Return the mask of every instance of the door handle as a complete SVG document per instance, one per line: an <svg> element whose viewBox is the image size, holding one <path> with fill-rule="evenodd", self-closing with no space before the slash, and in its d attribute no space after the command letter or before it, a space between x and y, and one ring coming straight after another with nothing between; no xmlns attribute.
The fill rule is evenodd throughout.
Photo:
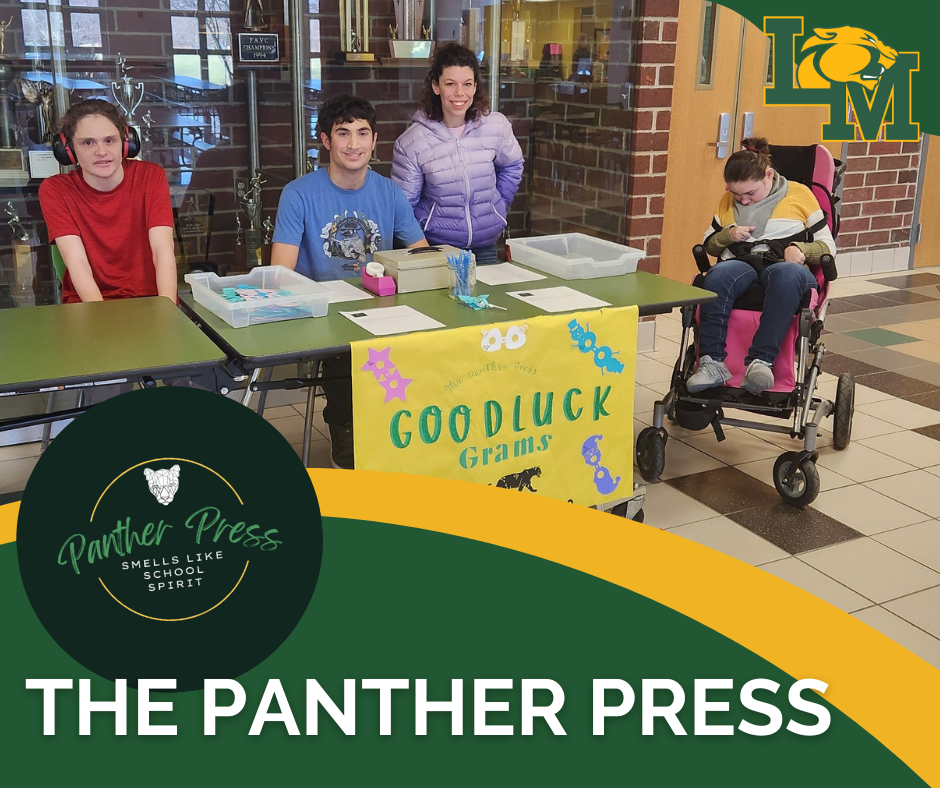
<svg viewBox="0 0 940 788"><path fill-rule="evenodd" d="M746 139L751 138L754 134L754 112L743 112L742 135L742 139Z"/></svg>
<svg viewBox="0 0 940 788"><path fill-rule="evenodd" d="M716 147L716 154L718 159L724 159L728 154L728 149L730 145L730 132L731 118L730 113L720 113L719 120L718 141L706 144L711 147Z"/></svg>

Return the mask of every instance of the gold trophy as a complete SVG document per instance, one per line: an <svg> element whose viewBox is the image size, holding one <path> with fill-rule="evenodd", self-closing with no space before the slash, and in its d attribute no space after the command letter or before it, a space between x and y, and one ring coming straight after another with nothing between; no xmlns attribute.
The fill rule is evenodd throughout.
<svg viewBox="0 0 940 788"><path fill-rule="evenodd" d="M521 11L527 0L510 0L510 4L513 12L511 23L510 48L510 61L523 61L527 59L527 30L526 21L521 18Z"/></svg>
<svg viewBox="0 0 940 788"><path fill-rule="evenodd" d="M263 208L261 198L262 186L266 181L262 180L261 173L259 169L248 183L239 182L237 192L240 204L248 220L248 226L242 230L246 247L246 261L249 268L257 266L262 264L262 249L263 245L261 231L262 227L261 216ZM238 220L239 230L242 224Z"/></svg>
<svg viewBox="0 0 940 788"><path fill-rule="evenodd" d="M268 25L265 19L265 12L261 0L248 0L243 21L243 25L246 30L256 32L263 31L268 29Z"/></svg>
<svg viewBox="0 0 940 788"><path fill-rule="evenodd" d="M390 39L389 44L392 59L430 59L433 44L430 40L431 31L429 27L423 27L425 0L394 0L396 23L395 27L389 26Z"/></svg>
<svg viewBox="0 0 940 788"><path fill-rule="evenodd" d="M54 96L52 87L44 82L21 79L20 84L22 93L27 102L36 105L36 116L41 144L51 143L54 135L55 124L54 107Z"/></svg>
<svg viewBox="0 0 940 788"><path fill-rule="evenodd" d="M340 0L340 38L342 50L336 54L337 62L355 63L368 62L374 62L375 56L369 49L369 0Z"/></svg>
<svg viewBox="0 0 940 788"><path fill-rule="evenodd" d="M38 238L34 237L22 224L17 210L12 201L8 201L4 210L9 219L7 223L11 230L14 261L14 279L12 293L13 300L19 306L30 306L35 304L34 282L36 274Z"/></svg>
<svg viewBox="0 0 940 788"><path fill-rule="evenodd" d="M28 179L23 152L18 143L15 111L10 86L14 78L13 63L5 57L5 40L7 28L12 24L12 17L7 23L0 19L0 182L4 185L18 185L21 179ZM40 111L37 107L37 117Z"/></svg>

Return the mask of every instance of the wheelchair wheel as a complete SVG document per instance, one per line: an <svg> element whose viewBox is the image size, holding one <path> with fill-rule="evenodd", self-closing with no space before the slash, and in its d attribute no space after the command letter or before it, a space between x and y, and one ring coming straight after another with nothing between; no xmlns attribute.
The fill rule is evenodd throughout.
<svg viewBox="0 0 940 788"><path fill-rule="evenodd" d="M839 377L833 413L833 445L838 450L844 449L850 444L854 410L855 381L852 374L846 372Z"/></svg>
<svg viewBox="0 0 940 788"><path fill-rule="evenodd" d="M608 510L611 515L625 518L629 501L624 501ZM644 512L642 508L635 514L633 519L635 522L643 524L644 520Z"/></svg>
<svg viewBox="0 0 940 788"><path fill-rule="evenodd" d="M789 484L784 481L792 465L799 456L797 452L788 452L779 456L775 463L773 471L774 484L783 501L795 507L805 507L814 501L818 495L820 488L820 482L818 472L815 464L812 460L806 459L801 463Z"/></svg>
<svg viewBox="0 0 940 788"><path fill-rule="evenodd" d="M666 434L664 430L653 427L647 427L639 433L636 443L636 462L641 475L646 481L651 482L659 480L664 470L665 462L665 454Z"/></svg>

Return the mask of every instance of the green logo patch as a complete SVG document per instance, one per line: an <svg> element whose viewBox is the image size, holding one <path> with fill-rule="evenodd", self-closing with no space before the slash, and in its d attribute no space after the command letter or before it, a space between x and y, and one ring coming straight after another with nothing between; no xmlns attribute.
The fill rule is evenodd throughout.
<svg viewBox="0 0 940 788"><path fill-rule="evenodd" d="M173 678L178 690L200 689L205 678L235 678L263 661L290 635L309 603L318 578L322 553L322 526L315 491L294 450L277 431L255 413L224 397L188 388L159 388L133 392L99 404L68 426L41 457L25 491L17 527L18 560L26 593L43 626L63 650L92 672L109 679L125 678L132 687L141 679Z"/></svg>

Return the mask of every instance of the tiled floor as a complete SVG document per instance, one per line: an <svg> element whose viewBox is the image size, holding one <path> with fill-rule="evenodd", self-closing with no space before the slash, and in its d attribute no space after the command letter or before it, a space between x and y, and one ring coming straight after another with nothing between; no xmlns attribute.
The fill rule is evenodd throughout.
<svg viewBox="0 0 940 788"><path fill-rule="evenodd" d="M813 506L801 511L782 503L771 482L775 457L799 446L789 438L755 430L726 428L727 440L718 444L711 431L691 432L669 424L664 481L647 487L646 522L739 558L811 592L888 635L935 666L940 667L940 273L940 268L841 280L834 283L824 342L829 350L820 384L820 395L834 399L837 375L847 371L856 375L856 407L851 446L839 453L831 446L831 419L824 422L818 465L822 491ZM667 391L681 331L678 313L658 318L656 350L637 360L635 430L651 423L653 403ZM38 456L38 444L0 448L0 504L18 499ZM273 391L269 394L265 416L300 453L302 440L304 392ZM330 467L330 444L318 397L310 466Z"/></svg>
<svg viewBox="0 0 940 788"><path fill-rule="evenodd" d="M915 273L892 273L834 282L824 341L829 353L824 363L819 394L834 400L837 375L850 371L856 378L856 406L851 445L841 453L832 447L830 418L826 420L819 444L820 495L810 507L799 511L782 502L773 487L772 468L779 453L801 447L790 438L756 430L725 428L727 440L718 444L712 431L690 432L669 423L664 482L647 486L646 523L672 531L753 564L812 593L875 627L940 668L940 442L940 269L920 269ZM681 329L678 314L658 318L656 351L638 359L635 430L652 423L652 403L664 393L678 352Z"/></svg>

